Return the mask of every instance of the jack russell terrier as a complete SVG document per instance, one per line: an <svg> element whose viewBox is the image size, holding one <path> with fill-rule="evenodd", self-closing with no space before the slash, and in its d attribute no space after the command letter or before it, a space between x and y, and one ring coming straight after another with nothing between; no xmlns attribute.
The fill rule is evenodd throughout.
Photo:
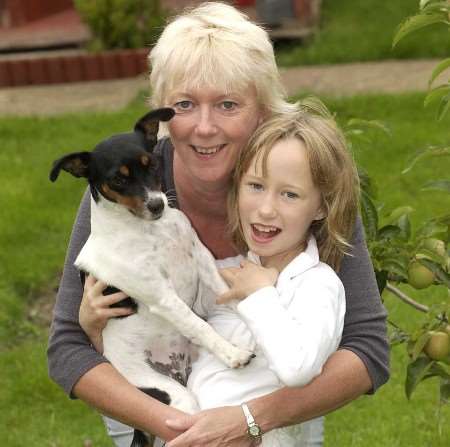
<svg viewBox="0 0 450 447"><path fill-rule="evenodd" d="M174 115L173 109L163 108L148 113L137 122L133 132L115 135L98 144L92 152L70 153L55 161L49 179L55 182L61 170L88 179L91 195L91 233L75 262L77 268L126 293L136 306L136 312L126 317L110 319L102 333L105 356L128 381L146 393L180 410L190 413L198 411L196 400L182 384L191 359L179 346L187 345L186 339L211 351L227 366L233 368L245 366L253 356L250 351L236 347L220 336L193 310L204 309L228 289L218 272L212 255L200 241L186 216L179 210L169 207L167 197L161 190L161 160L153 151L156 141L160 121L169 121ZM136 430L132 446L144 445L146 441L142 432Z"/></svg>

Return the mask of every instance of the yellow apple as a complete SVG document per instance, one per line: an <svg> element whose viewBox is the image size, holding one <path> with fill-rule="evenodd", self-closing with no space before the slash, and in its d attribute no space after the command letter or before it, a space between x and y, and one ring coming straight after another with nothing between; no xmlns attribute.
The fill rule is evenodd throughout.
<svg viewBox="0 0 450 447"><path fill-rule="evenodd" d="M450 353L450 336L446 332L438 331L429 331L430 337L427 342L423 350L428 357L433 360L442 360L446 358Z"/></svg>
<svg viewBox="0 0 450 447"><path fill-rule="evenodd" d="M422 289L427 287L433 284L435 276L433 272L423 265L416 261L414 261L409 265L408 272L408 281L410 285L417 289Z"/></svg>

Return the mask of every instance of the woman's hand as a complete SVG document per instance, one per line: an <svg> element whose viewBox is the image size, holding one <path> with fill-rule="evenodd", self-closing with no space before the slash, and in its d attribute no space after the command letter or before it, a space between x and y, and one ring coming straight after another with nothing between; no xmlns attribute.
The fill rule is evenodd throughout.
<svg viewBox="0 0 450 447"><path fill-rule="evenodd" d="M88 336L97 351L103 353L102 331L106 325L109 319L113 317L126 316L135 313L133 309L124 307L110 308L109 306L122 300L128 296L123 291L108 295L103 295L102 292L106 289L107 285L101 281L97 281L93 276L89 275L85 282L83 295L79 311L79 324Z"/></svg>
<svg viewBox="0 0 450 447"><path fill-rule="evenodd" d="M184 432L166 444L166 447L248 447L252 446L252 442L247 433L247 424L242 409L238 406L228 406L202 411L194 415L189 415L166 421L166 425L171 429Z"/></svg>
<svg viewBox="0 0 450 447"><path fill-rule="evenodd" d="M217 304L224 304L234 299L241 300L245 299L248 296L261 288L274 285L277 280L279 272L274 268L266 268L246 260L241 262L241 267L237 268L233 267L220 270L220 274L229 286L230 290L220 296L217 300Z"/></svg>

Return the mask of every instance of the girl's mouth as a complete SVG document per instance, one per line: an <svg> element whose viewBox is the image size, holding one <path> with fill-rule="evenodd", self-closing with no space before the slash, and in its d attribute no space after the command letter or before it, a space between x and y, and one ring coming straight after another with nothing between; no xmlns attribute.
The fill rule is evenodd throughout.
<svg viewBox="0 0 450 447"><path fill-rule="evenodd" d="M261 243L265 243L269 242L281 232L281 229L274 226L271 226L259 224L251 224L252 234L252 238L257 242Z"/></svg>
<svg viewBox="0 0 450 447"><path fill-rule="evenodd" d="M220 144L222 145L211 146L207 147L190 145L190 146L194 151L194 152L202 157L210 158L215 155L223 149L226 145L227 144Z"/></svg>

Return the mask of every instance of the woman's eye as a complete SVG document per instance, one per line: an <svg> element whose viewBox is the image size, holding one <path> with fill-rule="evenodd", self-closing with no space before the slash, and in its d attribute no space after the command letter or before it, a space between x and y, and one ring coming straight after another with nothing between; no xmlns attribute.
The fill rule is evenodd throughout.
<svg viewBox="0 0 450 447"><path fill-rule="evenodd" d="M237 103L236 103L233 101L223 101L221 104L221 108L226 111L232 111L237 107Z"/></svg>
<svg viewBox="0 0 450 447"><path fill-rule="evenodd" d="M174 108L178 111L186 111L191 109L193 104L192 103L191 101L187 100L183 100L174 104Z"/></svg>

